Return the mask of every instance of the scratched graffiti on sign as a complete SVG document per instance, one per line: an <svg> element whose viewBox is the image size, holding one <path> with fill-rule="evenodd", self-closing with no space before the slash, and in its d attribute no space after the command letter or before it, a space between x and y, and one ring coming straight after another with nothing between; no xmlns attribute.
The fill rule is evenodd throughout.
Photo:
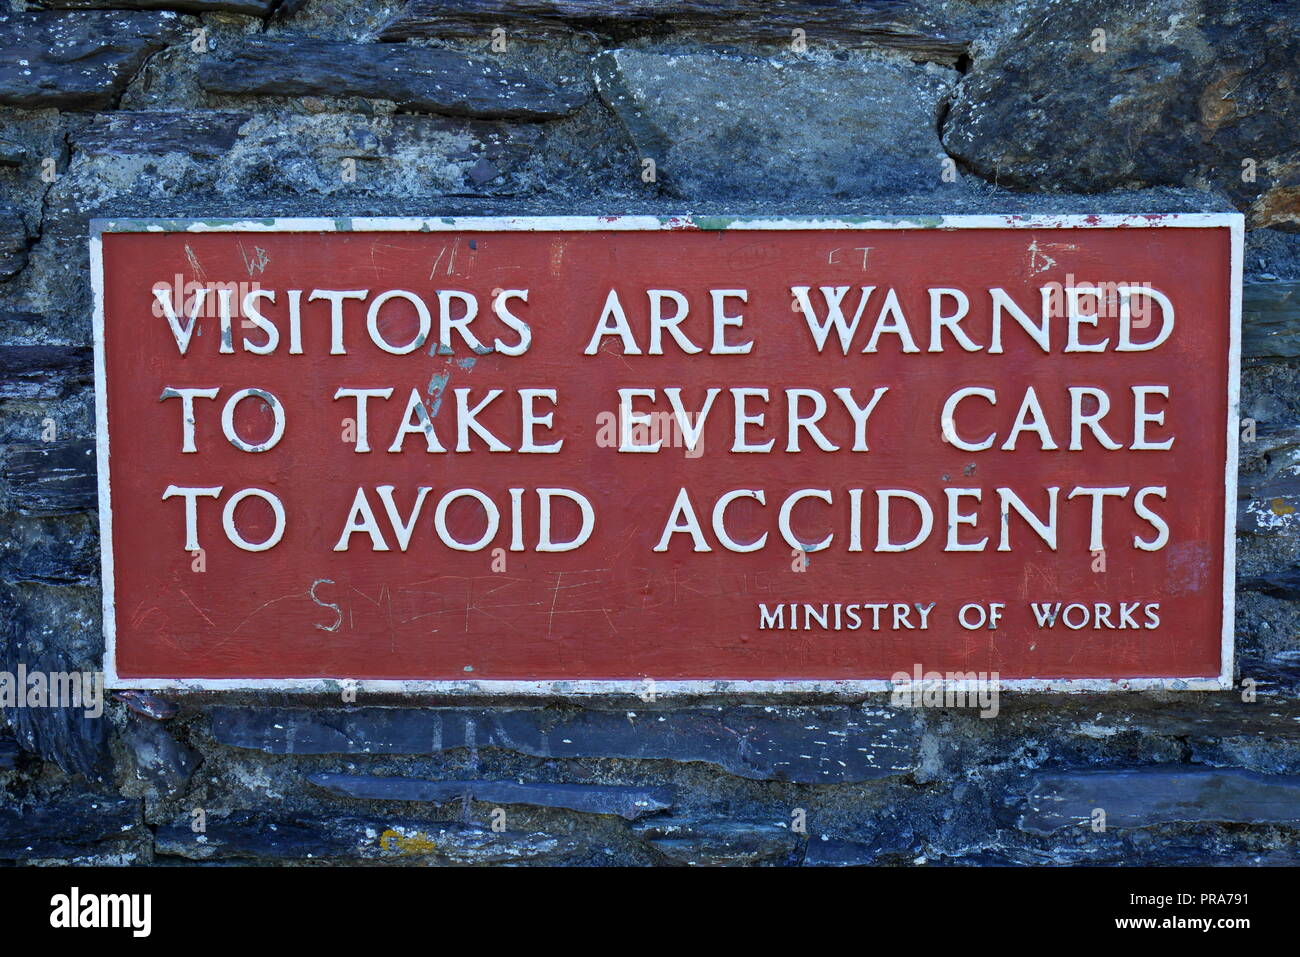
<svg viewBox="0 0 1300 957"><path fill-rule="evenodd" d="M120 686L310 687L332 678L403 689L568 690L635 687L868 687L916 672L991 674L1029 686L1218 685L1230 658L1230 612L1224 592L1235 413L1237 218L1185 216L1042 221L956 217L938 223L694 223L688 220L579 219L189 224L103 223L95 239L101 483L110 679Z"/></svg>

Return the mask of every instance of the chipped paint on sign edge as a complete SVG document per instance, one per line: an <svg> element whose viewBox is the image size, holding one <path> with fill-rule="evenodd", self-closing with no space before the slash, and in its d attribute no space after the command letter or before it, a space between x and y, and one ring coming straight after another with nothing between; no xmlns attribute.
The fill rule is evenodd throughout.
<svg viewBox="0 0 1300 957"><path fill-rule="evenodd" d="M494 231L797 230L1080 228L1221 228L1245 221L1240 213L1140 214L981 214L813 217L649 215L602 216L334 217L159 219L135 218L91 220L92 236L108 232L338 232L392 231L397 232Z"/></svg>

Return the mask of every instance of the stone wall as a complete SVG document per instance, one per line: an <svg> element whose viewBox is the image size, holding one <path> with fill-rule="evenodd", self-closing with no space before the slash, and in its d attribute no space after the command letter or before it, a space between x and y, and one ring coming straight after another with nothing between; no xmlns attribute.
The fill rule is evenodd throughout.
<svg viewBox="0 0 1300 957"><path fill-rule="evenodd" d="M115 0L6 1L0 32L0 670L96 668L101 660L87 226L94 216L347 215L452 213L1154 211L1238 209L1248 217L1243 412L1255 425L1241 446L1237 692L1005 696L996 720L966 710L894 709L887 699L472 701L314 698L283 694L114 697L101 721L71 711L10 709L0 733L0 860L167 863L187 861L666 864L1298 863L1300 782L1300 3L1290 0L939 0L788 0L778 3L683 0ZM1076 825L1100 806L1108 817L1105 831Z"/></svg>

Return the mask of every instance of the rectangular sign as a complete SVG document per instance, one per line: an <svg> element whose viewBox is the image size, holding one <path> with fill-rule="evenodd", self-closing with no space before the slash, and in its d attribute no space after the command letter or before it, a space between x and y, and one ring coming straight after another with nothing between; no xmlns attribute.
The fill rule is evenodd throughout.
<svg viewBox="0 0 1300 957"><path fill-rule="evenodd" d="M1216 688L1230 686L1242 217L1201 215L744 221L638 217L96 222L92 243L107 675L113 687L324 689L346 679L375 690L580 693L607 691L871 691L917 675L996 680L1020 689Z"/></svg>

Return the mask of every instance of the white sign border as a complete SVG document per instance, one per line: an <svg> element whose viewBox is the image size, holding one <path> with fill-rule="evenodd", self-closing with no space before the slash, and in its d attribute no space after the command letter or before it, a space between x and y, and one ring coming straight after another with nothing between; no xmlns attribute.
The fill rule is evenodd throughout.
<svg viewBox="0 0 1300 957"><path fill-rule="evenodd" d="M101 235L109 232L402 232L728 230L1041 229L1058 228L1227 228L1231 241L1227 427L1221 665L1219 675L1188 678L1138 677L1127 679L1012 679L998 682L1000 689L1019 692L1077 692L1165 690L1229 690L1233 685L1235 630L1235 557L1244 217L1239 213L1140 214L1008 214L818 217L629 216L403 217L167 219L92 219L89 252L94 305L93 332L99 514L102 566L105 687L112 689L188 691L275 691L338 694L345 686L365 693L472 696L581 696L622 695L684 697L712 694L785 694L851 696L894 690L893 682L882 679L856 680L658 680L654 678L595 680L423 680L351 679L346 676L310 678L122 678L116 672L116 620L104 331L104 277Z"/></svg>

